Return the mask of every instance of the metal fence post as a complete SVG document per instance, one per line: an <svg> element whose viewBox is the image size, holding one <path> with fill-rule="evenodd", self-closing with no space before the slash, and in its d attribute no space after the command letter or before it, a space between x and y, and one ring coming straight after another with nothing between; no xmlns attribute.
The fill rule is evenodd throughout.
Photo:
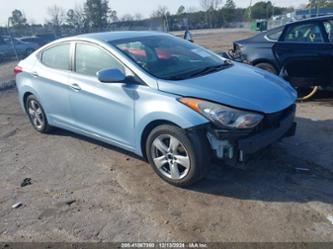
<svg viewBox="0 0 333 249"><path fill-rule="evenodd" d="M16 60L19 61L18 55L17 52L14 41L12 35L10 31L10 23L11 19L9 16L8 21L7 29L8 33L8 34L10 38L11 42L12 48L15 54Z"/></svg>

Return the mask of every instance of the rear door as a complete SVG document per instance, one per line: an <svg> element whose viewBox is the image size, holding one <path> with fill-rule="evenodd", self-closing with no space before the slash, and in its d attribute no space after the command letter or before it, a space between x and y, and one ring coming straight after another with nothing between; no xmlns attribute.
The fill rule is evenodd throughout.
<svg viewBox="0 0 333 249"><path fill-rule="evenodd" d="M299 23L287 26L280 39L273 47L274 54L279 64L282 69L280 74L295 86L310 86L319 85L323 86L328 84L331 80L332 56L332 45L329 41L327 33L323 24L320 20L315 22Z"/></svg>
<svg viewBox="0 0 333 249"><path fill-rule="evenodd" d="M69 98L69 90L70 92L69 82L70 68L71 70L70 60L71 42L65 42L63 43L59 43L47 48L40 52L39 59L33 67L32 78L39 100L42 104L47 114L47 118L49 119L49 124L62 127L70 127L72 124L72 116L70 111Z"/></svg>

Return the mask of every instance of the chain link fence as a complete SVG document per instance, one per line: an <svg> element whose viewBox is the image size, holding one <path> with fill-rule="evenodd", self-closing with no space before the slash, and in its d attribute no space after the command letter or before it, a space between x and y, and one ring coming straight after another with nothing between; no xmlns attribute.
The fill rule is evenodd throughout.
<svg viewBox="0 0 333 249"><path fill-rule="evenodd" d="M13 71L19 60L24 58L40 47L54 40L65 37L86 33L112 31L153 31L168 32L169 28L169 22L161 22L157 17L156 19L137 21L125 21L112 23L104 28L100 28L70 27L64 25L60 27L55 27L51 25L30 25L26 27L15 28L9 27L0 27L0 90L6 89L10 87L14 86L14 75ZM238 22L233 24L230 28L249 28L249 23ZM172 30L180 30L172 33L178 36L182 37L186 27L181 26L176 28L174 26ZM191 29L195 29L197 27L191 27Z"/></svg>

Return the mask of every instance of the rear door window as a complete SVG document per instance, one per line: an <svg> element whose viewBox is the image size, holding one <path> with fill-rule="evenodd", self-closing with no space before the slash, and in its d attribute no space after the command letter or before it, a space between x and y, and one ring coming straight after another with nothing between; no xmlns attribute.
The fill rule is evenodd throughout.
<svg viewBox="0 0 333 249"><path fill-rule="evenodd" d="M283 29L284 28L280 28L280 29L274 31L267 34L266 37L269 39L267 40L273 41L277 41L279 40L281 35L282 35Z"/></svg>
<svg viewBox="0 0 333 249"><path fill-rule="evenodd" d="M70 68L70 45L71 44L67 43L65 44L57 45L47 49L42 52L41 58L41 62L48 67L56 69L65 70L69 70Z"/></svg>
<svg viewBox="0 0 333 249"><path fill-rule="evenodd" d="M305 24L301 24L293 26L288 30L284 38L284 41L288 42L309 43L321 43L325 42L323 35L321 31L321 28L319 23L309 23Z"/></svg>

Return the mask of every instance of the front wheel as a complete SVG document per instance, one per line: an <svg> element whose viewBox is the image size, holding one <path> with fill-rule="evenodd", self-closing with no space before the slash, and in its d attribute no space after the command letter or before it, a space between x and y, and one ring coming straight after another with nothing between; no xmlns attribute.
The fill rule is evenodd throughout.
<svg viewBox="0 0 333 249"><path fill-rule="evenodd" d="M170 125L163 125L155 128L148 137L146 145L146 152L149 163L151 164L154 170L162 179L171 184L180 187L187 187L201 180L207 173L210 162L207 150L208 147L206 142L206 138L204 138L197 132L193 132L190 136L182 129L178 127Z"/></svg>
<svg viewBox="0 0 333 249"><path fill-rule="evenodd" d="M255 66L271 73L277 75L277 73L278 73L276 69L272 64L268 63L259 63L255 65Z"/></svg>

